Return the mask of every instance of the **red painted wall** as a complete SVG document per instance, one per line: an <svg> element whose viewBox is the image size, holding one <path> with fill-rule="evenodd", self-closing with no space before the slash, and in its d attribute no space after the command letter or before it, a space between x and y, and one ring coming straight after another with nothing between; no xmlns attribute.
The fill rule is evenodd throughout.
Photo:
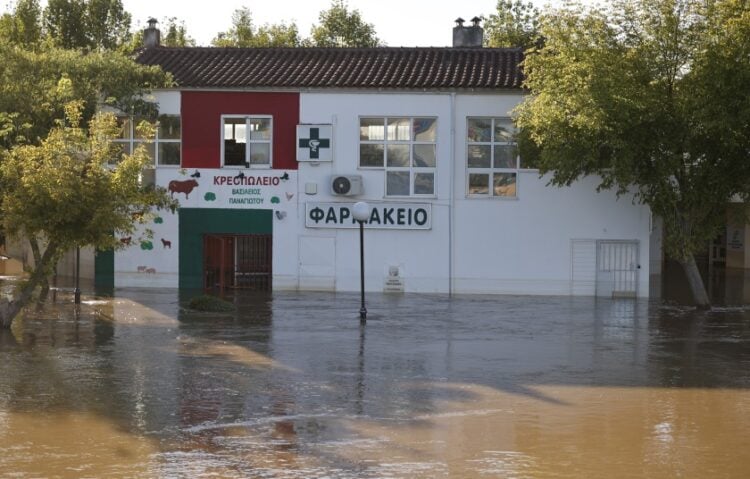
<svg viewBox="0 0 750 479"><path fill-rule="evenodd" d="M299 122L299 93L220 92L190 92L182 91L181 96L182 140L182 168L221 168L221 115L229 114L252 115L271 115L273 119L273 142L272 165L274 169L297 169L296 154L296 126Z"/></svg>

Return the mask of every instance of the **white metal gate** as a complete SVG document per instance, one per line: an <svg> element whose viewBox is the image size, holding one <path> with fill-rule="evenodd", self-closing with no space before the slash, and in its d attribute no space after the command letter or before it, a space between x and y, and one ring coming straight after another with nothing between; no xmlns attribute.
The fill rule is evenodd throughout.
<svg viewBox="0 0 750 479"><path fill-rule="evenodd" d="M610 297L636 297L638 291L639 249L638 241L622 241L598 240L597 248L596 295Z"/></svg>

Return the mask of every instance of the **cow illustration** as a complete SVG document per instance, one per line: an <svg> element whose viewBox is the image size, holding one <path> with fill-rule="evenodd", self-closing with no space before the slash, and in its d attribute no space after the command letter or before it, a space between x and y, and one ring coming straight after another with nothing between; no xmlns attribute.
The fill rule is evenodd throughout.
<svg viewBox="0 0 750 479"><path fill-rule="evenodd" d="M132 243L131 242L132 237L124 237L120 239L121 244L128 246Z"/></svg>
<svg viewBox="0 0 750 479"><path fill-rule="evenodd" d="M162 242L164 248L170 248L171 250L171 241L167 240L163 238L161 238L161 242Z"/></svg>
<svg viewBox="0 0 750 479"><path fill-rule="evenodd" d="M147 266L138 266L137 268L137 272L140 273L145 273Z"/></svg>
<svg viewBox="0 0 750 479"><path fill-rule="evenodd" d="M156 273L156 269L154 268L147 268L145 271L145 273L150 274L154 274Z"/></svg>
<svg viewBox="0 0 750 479"><path fill-rule="evenodd" d="M175 192L180 193L185 193L187 199L189 198L189 194L193 191L192 190L198 186L198 182L194 179L184 180L183 181L175 180L170 181L168 185L168 189L172 198L173 198Z"/></svg>

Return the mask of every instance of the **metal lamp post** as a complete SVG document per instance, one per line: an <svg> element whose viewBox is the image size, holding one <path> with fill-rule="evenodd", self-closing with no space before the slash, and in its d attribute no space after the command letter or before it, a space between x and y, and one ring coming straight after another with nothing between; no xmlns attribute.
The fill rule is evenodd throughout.
<svg viewBox="0 0 750 479"><path fill-rule="evenodd" d="M371 209L369 204L365 202L356 202L352 209L352 216L359 223L360 239L360 261L361 297L360 320L362 323L366 322L367 311L365 305L365 290L364 279L365 275L364 260L364 222L370 218Z"/></svg>
<svg viewBox="0 0 750 479"><path fill-rule="evenodd" d="M80 247L76 247L76 255L75 278L74 301L75 304L81 304L80 276Z"/></svg>

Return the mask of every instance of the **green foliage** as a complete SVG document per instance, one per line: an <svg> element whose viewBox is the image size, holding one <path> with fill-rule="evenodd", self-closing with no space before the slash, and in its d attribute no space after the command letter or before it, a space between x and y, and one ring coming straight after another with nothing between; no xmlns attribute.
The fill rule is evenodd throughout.
<svg viewBox="0 0 750 479"><path fill-rule="evenodd" d="M489 15L484 25L485 35L485 44L490 47L521 47L525 50L538 44L540 40L539 33L539 11L531 2L525 3L521 0L498 0L495 13Z"/></svg>
<svg viewBox="0 0 750 479"><path fill-rule="evenodd" d="M0 18L0 42L4 40L10 43L30 47L38 43L42 38L41 9L38 0L18 0L12 13L3 14Z"/></svg>
<svg viewBox="0 0 750 479"><path fill-rule="evenodd" d="M130 35L131 15L123 9L122 0L49 0L44 11L44 24L47 35L57 46L69 49L114 50L129 43Z"/></svg>
<svg viewBox="0 0 750 479"><path fill-rule="evenodd" d="M106 105L114 107L124 112L148 116L155 115L155 106L140 94L145 90L171 85L169 78L157 67L146 67L136 64L131 58L116 52L99 52L84 54L79 51L63 50L45 45L33 52L18 46L0 42L0 55L3 59L3 66L0 70L0 149L23 143L38 144L55 124L56 120L64 117L64 105L71 100L83 100L83 124L92 118L96 109Z"/></svg>
<svg viewBox="0 0 750 479"><path fill-rule="evenodd" d="M750 199L750 6L744 0L713 0L705 3L686 0L616 0L610 10L572 6L544 15L540 25L545 44L525 59L526 86L533 92L518 109L518 124L538 147L541 172L552 172L553 184L567 185L584 175L600 175L600 188L614 188L620 193L631 192L664 220L666 252L674 258L684 262L703 249L725 223L727 203L734 197Z"/></svg>
<svg viewBox="0 0 750 479"><path fill-rule="evenodd" d="M140 248L145 251L153 250L154 248L152 241L144 240L140 242Z"/></svg>
<svg viewBox="0 0 750 479"><path fill-rule="evenodd" d="M267 24L257 28L253 23L252 14L248 8L244 7L234 11L232 18L232 26L228 31L220 33L212 42L213 46L222 47L296 47L300 45L300 40L297 27L295 23L287 25L283 23L271 25Z"/></svg>
<svg viewBox="0 0 750 479"><path fill-rule="evenodd" d="M156 208L172 208L176 206L163 189L143 188L140 183L140 171L150 161L145 147L140 147L131 155L123 155L120 146L112 141L120 132L114 115L101 113L94 116L87 131L82 127L83 107L81 100L66 104L66 121L53 128L40 144L15 146L6 152L0 165L0 179L2 186L0 204L3 230L9 235L34 239L52 244L60 253L77 246L93 246L99 249L117 248L123 246L114 238L134 233L136 221L143 223L148 219L133 213Z"/></svg>
<svg viewBox="0 0 750 479"><path fill-rule="evenodd" d="M178 21L176 17L171 17L162 23L166 25L165 34L162 40L162 45L169 47L190 47L195 46L196 43L194 39L188 35L184 21Z"/></svg>
<svg viewBox="0 0 750 479"><path fill-rule="evenodd" d="M230 312L235 310L235 306L233 304L215 296L207 295L201 295L192 298L189 303L189 308L193 310L205 312Z"/></svg>
<svg viewBox="0 0 750 479"><path fill-rule="evenodd" d="M345 0L332 0L330 8L320 13L319 18L320 25L313 26L309 42L312 46L323 47L377 47L383 44L377 37L374 26L364 21L358 10L349 11L348 6Z"/></svg>

